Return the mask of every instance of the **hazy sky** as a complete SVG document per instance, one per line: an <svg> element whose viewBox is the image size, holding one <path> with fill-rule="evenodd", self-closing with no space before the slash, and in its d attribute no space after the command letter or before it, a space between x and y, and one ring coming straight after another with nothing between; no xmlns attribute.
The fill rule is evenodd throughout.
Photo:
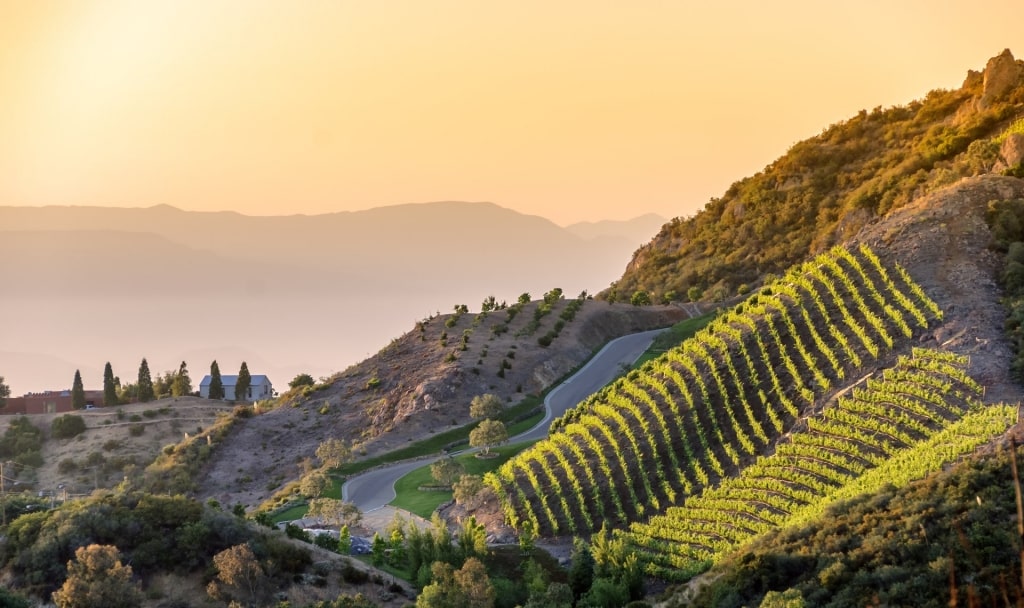
<svg viewBox="0 0 1024 608"><path fill-rule="evenodd" d="M433 200L485 200L564 223L583 220L622 219L653 211L667 217L692 213L735 181L764 167L797 141L861 110L904 103L937 88L959 88L968 69L982 69L987 59L1008 47L1024 56L1024 1L1008 1L712 2L612 1L328 0L0 0L0 204L148 206L163 203L194 210L230 209L249 214L318 213Z"/></svg>

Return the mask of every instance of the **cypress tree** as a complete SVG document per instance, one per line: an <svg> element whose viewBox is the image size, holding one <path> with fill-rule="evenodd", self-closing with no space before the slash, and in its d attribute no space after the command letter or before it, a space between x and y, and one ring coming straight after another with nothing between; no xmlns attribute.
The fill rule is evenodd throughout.
<svg viewBox="0 0 1024 608"><path fill-rule="evenodd" d="M155 397L154 388L152 379L147 360L143 358L139 368L137 384L137 401L144 402L152 401Z"/></svg>
<svg viewBox="0 0 1024 608"><path fill-rule="evenodd" d="M182 396L186 396L192 393L192 388L191 379L187 367L186 362L182 361L178 371L173 380L171 388L171 395L177 397Z"/></svg>
<svg viewBox="0 0 1024 608"><path fill-rule="evenodd" d="M250 398L248 394L251 383L251 376L245 361L242 361L240 369L237 378L234 392L235 400L245 402Z"/></svg>
<svg viewBox="0 0 1024 608"><path fill-rule="evenodd" d="M86 404L83 384L79 370L76 370L74 377L71 395L73 409L84 409Z"/></svg>
<svg viewBox="0 0 1024 608"><path fill-rule="evenodd" d="M117 388L110 361L105 364L103 387L104 393L104 406L110 406L117 405L119 401L117 395Z"/></svg>
<svg viewBox="0 0 1024 608"><path fill-rule="evenodd" d="M224 399L224 391L220 372L218 364L216 360L214 360L211 365L210 372L209 399Z"/></svg>

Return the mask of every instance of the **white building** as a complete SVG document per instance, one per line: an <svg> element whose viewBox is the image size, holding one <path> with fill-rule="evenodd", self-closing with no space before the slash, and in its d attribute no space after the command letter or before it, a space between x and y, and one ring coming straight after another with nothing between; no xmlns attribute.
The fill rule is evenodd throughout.
<svg viewBox="0 0 1024 608"><path fill-rule="evenodd" d="M237 383L237 375L222 375L221 379L224 392L224 399L231 401L254 401L268 399L274 396L274 393L271 382L266 375L251 375L251 380L247 395L236 399L235 391L235 387ZM200 396L204 398L209 398L211 375L205 375L200 384Z"/></svg>

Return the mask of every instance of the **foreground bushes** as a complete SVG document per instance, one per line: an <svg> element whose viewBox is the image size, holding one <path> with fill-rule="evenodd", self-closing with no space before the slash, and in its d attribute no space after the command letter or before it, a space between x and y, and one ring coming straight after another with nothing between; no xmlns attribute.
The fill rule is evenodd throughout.
<svg viewBox="0 0 1024 608"><path fill-rule="evenodd" d="M75 557L76 548L92 544L116 546L138 575L145 576L160 571L186 573L209 569L215 554L236 545L248 543L261 562L270 562L275 567L271 570L284 579L303 571L311 562L308 552L290 543L279 534L252 529L243 519L202 505L195 500L181 496L157 496L140 492L118 492L80 501L69 502L55 510L22 515L8 526L6 543L0 546L0 561L12 575L13 587L44 598L59 587L67 576L66 564Z"/></svg>

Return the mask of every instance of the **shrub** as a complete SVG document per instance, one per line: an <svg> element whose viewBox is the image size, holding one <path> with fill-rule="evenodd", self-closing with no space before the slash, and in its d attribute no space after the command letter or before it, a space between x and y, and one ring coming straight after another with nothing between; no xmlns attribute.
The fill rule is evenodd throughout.
<svg viewBox="0 0 1024 608"><path fill-rule="evenodd" d="M145 426L140 424L134 424L129 427L129 434L136 437L141 436L145 431Z"/></svg>
<svg viewBox="0 0 1024 608"><path fill-rule="evenodd" d="M306 373L300 373L289 383L289 388L294 389L306 386L311 387L315 385L315 382L311 375Z"/></svg>
<svg viewBox="0 0 1024 608"><path fill-rule="evenodd" d="M51 424L51 432L53 437L63 439L74 437L83 433L86 429L86 425L84 419L80 416L69 414L65 414L54 419Z"/></svg>
<svg viewBox="0 0 1024 608"><path fill-rule="evenodd" d="M341 577L346 582L355 585L366 583L369 579L368 573L362 570L357 568L346 560L341 571Z"/></svg>
<svg viewBox="0 0 1024 608"><path fill-rule="evenodd" d="M630 303L635 306L643 306L650 305L651 303L650 295L646 291L638 290L631 296Z"/></svg>
<svg viewBox="0 0 1024 608"><path fill-rule="evenodd" d="M29 450L19 454L15 457L15 461L19 464L26 465L30 467L40 467L43 465L44 461L40 450Z"/></svg>
<svg viewBox="0 0 1024 608"><path fill-rule="evenodd" d="M317 546L330 551L337 552L338 548L338 541L333 538L330 534L323 533L315 535L314 539L314 544Z"/></svg>

